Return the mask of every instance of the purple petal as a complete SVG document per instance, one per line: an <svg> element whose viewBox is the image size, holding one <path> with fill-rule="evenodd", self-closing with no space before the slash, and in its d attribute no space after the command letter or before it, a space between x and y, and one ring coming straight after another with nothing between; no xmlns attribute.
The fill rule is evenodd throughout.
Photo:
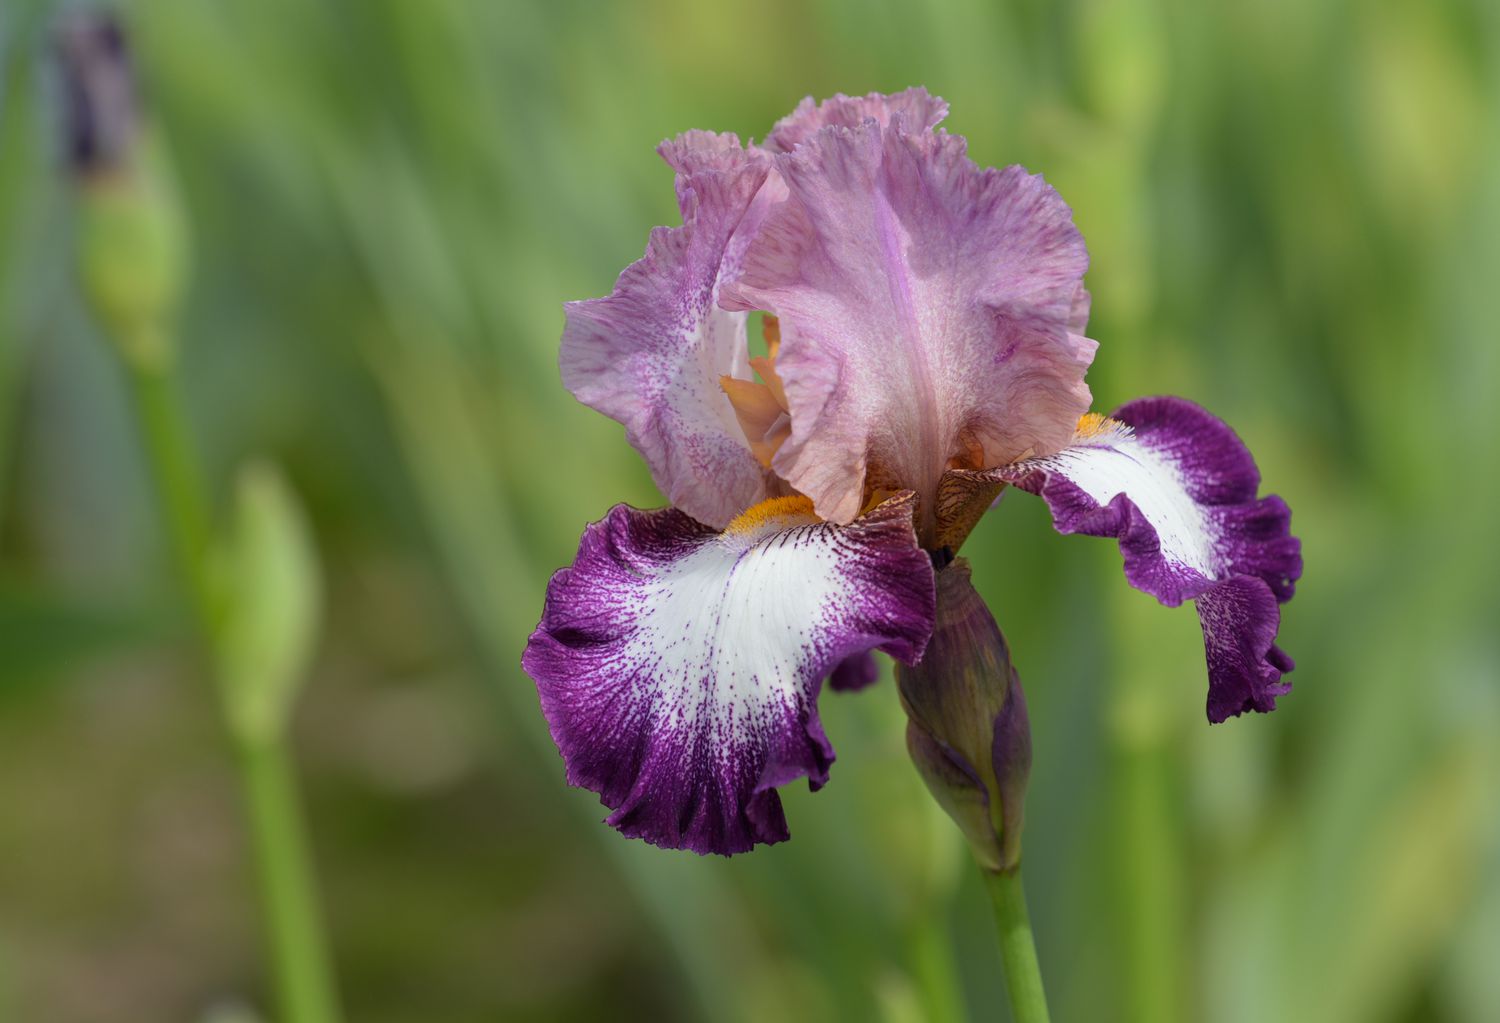
<svg viewBox="0 0 1500 1023"><path fill-rule="evenodd" d="M1293 664L1273 643L1280 619L1278 604L1291 598L1302 567L1299 540L1290 534L1290 509L1279 497L1256 498L1261 478L1249 450L1226 424L1191 402L1177 398L1147 398L1128 403L1107 419L1090 415L1081 422L1073 444L1051 456L1029 459L997 471L996 475L1046 500L1058 531L1118 538L1128 582L1172 607L1195 598L1203 626L1209 666L1209 719L1215 723L1248 710L1269 711L1290 685L1279 680Z"/></svg>
<svg viewBox="0 0 1500 1023"><path fill-rule="evenodd" d="M806 776L814 789L825 783L834 757L814 705L822 682L842 661L875 648L908 662L919 658L934 622L934 583L929 557L917 546L910 522L914 499L908 494L888 501L847 527L820 522L803 498L777 498L754 507L719 534L674 509L644 513L621 505L585 531L575 564L553 576L540 625L528 643L522 665L535 681L554 740L567 763L569 783L596 791L612 812L607 823L657 845L725 855L787 838L787 828L775 787Z"/></svg>
<svg viewBox="0 0 1500 1023"><path fill-rule="evenodd" d="M830 688L836 691L856 691L866 688L879 679L879 666L873 655L867 651L855 655L841 662L830 675L828 681Z"/></svg>
<svg viewBox="0 0 1500 1023"><path fill-rule="evenodd" d="M747 150L736 134L697 130L690 130L663 142L657 148L658 155L678 174L677 184L681 195L683 185L691 176L707 171L734 171L753 163L760 162L753 151ZM684 202L683 211L685 217L688 211Z"/></svg>
<svg viewBox="0 0 1500 1023"><path fill-rule="evenodd" d="M624 424L628 440L647 461L656 484L671 502L699 520L719 526L767 494L765 472L753 456L720 383L722 375L751 380L744 313L725 311L716 304L721 275L732 270L774 194L759 199L770 167L765 156L742 149L734 136L692 132L662 144L661 155L678 170L677 189L684 220L682 227L653 230L645 257L622 272L610 297L569 303L559 359L564 383L580 401Z"/></svg>
<svg viewBox="0 0 1500 1023"><path fill-rule="evenodd" d="M883 128L898 120L906 132L930 131L948 115L948 104L940 98L931 96L924 88L914 87L897 94L885 95L874 93L861 97L850 97L839 94L818 104L811 96L804 98L794 112L778 122L766 139L765 148L773 152L790 152L821 129L831 125L852 128L872 120Z"/></svg>
<svg viewBox="0 0 1500 1023"><path fill-rule="evenodd" d="M1280 621L1280 608L1268 584L1255 576L1237 576L1214 586L1197 598L1196 604L1204 636L1210 681L1207 711L1210 722L1218 723L1249 710L1268 712L1275 708L1275 698L1288 692L1292 686L1281 677L1292 669L1292 661L1273 644Z"/></svg>
<svg viewBox="0 0 1500 1023"><path fill-rule="evenodd" d="M1008 697L1002 711L996 718L991 756L999 791L1002 814L1001 831L1005 862L1013 864L1020 863L1020 841L1024 820L1024 805L1033 759L1032 740L1025 695L1017 673L1012 672Z"/></svg>
<svg viewBox="0 0 1500 1023"><path fill-rule="evenodd" d="M888 126L871 117L851 129L833 121L775 160L788 191L751 242L738 280L727 283L720 298L727 308L768 310L779 316L782 344L777 364L789 400L793 433L772 462L776 472L814 500L821 516L850 522L862 506L866 485L917 490L921 500L919 531L926 542L934 540L937 481L955 459L976 469L1063 447L1090 398L1083 378L1097 345L1073 330L1087 310L1081 283L1088 255L1067 207L1050 187L1018 167L982 171L966 158L963 138L913 128L893 115Z"/></svg>

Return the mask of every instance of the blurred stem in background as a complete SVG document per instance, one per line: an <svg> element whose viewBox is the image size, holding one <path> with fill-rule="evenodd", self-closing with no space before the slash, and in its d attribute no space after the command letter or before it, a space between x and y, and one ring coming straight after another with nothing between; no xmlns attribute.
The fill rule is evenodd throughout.
<svg viewBox="0 0 1500 1023"><path fill-rule="evenodd" d="M274 625L246 643L236 643L238 609L266 602L260 598L224 594L229 586L266 592L270 599L304 605L309 602L284 591L304 584L257 586L247 578L279 553L271 548L303 545L301 539L275 540L240 537L245 558L261 565L239 563L220 575L218 569L234 560L233 552L220 560L210 541L210 528L192 459L189 435L175 391L170 365L155 366L127 359L139 422L181 577L189 590L197 622L212 656L214 678L235 750L259 887L269 956L282 1015L288 1023L333 1023L339 1014L291 753L285 738L286 687L296 679L278 679L279 665L268 672L263 665L286 656L266 652L287 641L265 638L266 633L287 630ZM258 515L269 520L258 534L285 534L291 521L282 488L265 469L256 469L241 482L241 517ZM292 616L307 621L306 607L297 607ZM298 554L280 560L307 563ZM290 642L305 648L305 637ZM286 604L272 612L284 616Z"/></svg>
<svg viewBox="0 0 1500 1023"><path fill-rule="evenodd" d="M1111 692L1110 737L1114 779L1114 816L1111 829L1118 842L1114 879L1119 927L1115 938L1123 962L1122 1018L1133 1023L1171 1023L1184 1018L1182 982L1177 967L1186 953L1186 924L1180 881L1187 873L1180 815L1172 806L1181 770L1173 729L1175 700L1191 683L1161 664L1190 664L1194 651L1190 646L1165 659L1163 648L1178 652L1174 642L1185 635L1164 634L1162 609L1130 592L1112 602L1116 647L1120 652Z"/></svg>
<svg viewBox="0 0 1500 1023"><path fill-rule="evenodd" d="M261 898L268 951L281 1017L287 1023L333 1023L340 1017L286 732L289 714L316 632L319 581L306 527L290 494L270 467L252 466L240 476L232 531L222 536L214 534L177 391L176 344L171 327L185 279L185 232L162 155L140 121L123 33L112 19L81 14L65 24L59 37L71 116L69 143L78 185L79 264L85 294L102 329L114 343L133 390L135 415L154 479L167 535L203 642L238 769Z"/></svg>
<svg viewBox="0 0 1500 1023"><path fill-rule="evenodd" d="M936 909L947 901L940 902L935 892L929 895L929 908L909 928L907 953L920 1001L922 1018L932 1021L959 1021L967 1018L951 943L946 932L945 921Z"/></svg>
<svg viewBox="0 0 1500 1023"><path fill-rule="evenodd" d="M179 571L190 592L193 613L199 617L198 625L207 632L213 630L214 600L206 556L209 549L209 525L187 433L175 392L175 375L169 365L127 358L125 364L133 394L135 413L155 483L158 501L167 526L166 533Z"/></svg>

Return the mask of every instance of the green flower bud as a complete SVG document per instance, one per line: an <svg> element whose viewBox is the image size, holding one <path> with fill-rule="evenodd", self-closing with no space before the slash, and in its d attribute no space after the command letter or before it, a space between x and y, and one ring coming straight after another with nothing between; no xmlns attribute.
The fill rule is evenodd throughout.
<svg viewBox="0 0 1500 1023"><path fill-rule="evenodd" d="M273 465L258 462L239 472L232 529L217 551L215 582L222 604L215 626L215 650L233 731L241 742L269 741L281 736L310 660L319 625L322 583L308 527L293 494Z"/></svg>
<svg viewBox="0 0 1500 1023"><path fill-rule="evenodd" d="M1031 763L1031 741L1024 697L1004 639L987 606L972 585L967 561L960 559L938 572L936 628L919 665L897 665L897 680L908 719L908 751L933 796L964 833L981 865L990 870L1010 870L1019 864L1024 795Z"/></svg>

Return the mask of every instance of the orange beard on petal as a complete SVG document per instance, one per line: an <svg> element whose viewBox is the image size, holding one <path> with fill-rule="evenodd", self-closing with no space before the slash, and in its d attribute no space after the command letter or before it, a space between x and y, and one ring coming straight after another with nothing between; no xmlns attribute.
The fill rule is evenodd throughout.
<svg viewBox="0 0 1500 1023"><path fill-rule="evenodd" d="M1087 412L1081 416L1075 428L1074 441L1090 438L1107 431L1115 430L1124 426L1119 421L1111 419L1097 412Z"/></svg>

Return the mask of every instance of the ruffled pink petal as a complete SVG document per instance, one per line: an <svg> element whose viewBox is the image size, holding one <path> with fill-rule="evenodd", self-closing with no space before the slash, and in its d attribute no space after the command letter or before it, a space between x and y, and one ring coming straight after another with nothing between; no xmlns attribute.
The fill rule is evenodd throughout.
<svg viewBox="0 0 1500 1023"><path fill-rule="evenodd" d="M773 152L790 152L822 128L829 126L855 127L872 120L883 128L898 120L907 132L916 133L933 129L947 116L948 106L945 100L930 95L923 87L913 87L899 93L887 95L872 93L862 97L851 97L839 94L818 104L811 96L804 98L793 113L778 122L765 140L765 148Z"/></svg>
<svg viewBox="0 0 1500 1023"><path fill-rule="evenodd" d="M701 521L720 527L767 494L766 473L752 454L719 381L723 375L750 380L744 313L720 309L717 300L721 277L733 271L778 188L763 189L770 166L766 156L744 150L733 135L691 132L662 144L661 154L674 168L683 226L653 230L644 258L623 271L609 297L569 303L559 360L564 384L581 402L623 423L629 441L646 460L657 485L670 502Z"/></svg>
<svg viewBox="0 0 1500 1023"><path fill-rule="evenodd" d="M1065 446L1090 397L1083 378L1097 345L1078 334L1088 303L1080 284L1088 254L1068 208L1047 184L1018 167L982 170L967 159L963 138L909 127L906 116L870 117L850 128L851 109L798 111L783 138L798 140L795 150L775 158L789 197L774 207L749 247L739 279L725 285L720 300L731 309L765 309L779 316L782 344L777 364L791 406L792 432L772 463L777 473L815 501L819 514L834 521L851 521L862 507L867 484L916 490L921 500L919 534L934 539L937 483L952 459L978 469ZM815 115L828 123L804 138L800 131Z"/></svg>

